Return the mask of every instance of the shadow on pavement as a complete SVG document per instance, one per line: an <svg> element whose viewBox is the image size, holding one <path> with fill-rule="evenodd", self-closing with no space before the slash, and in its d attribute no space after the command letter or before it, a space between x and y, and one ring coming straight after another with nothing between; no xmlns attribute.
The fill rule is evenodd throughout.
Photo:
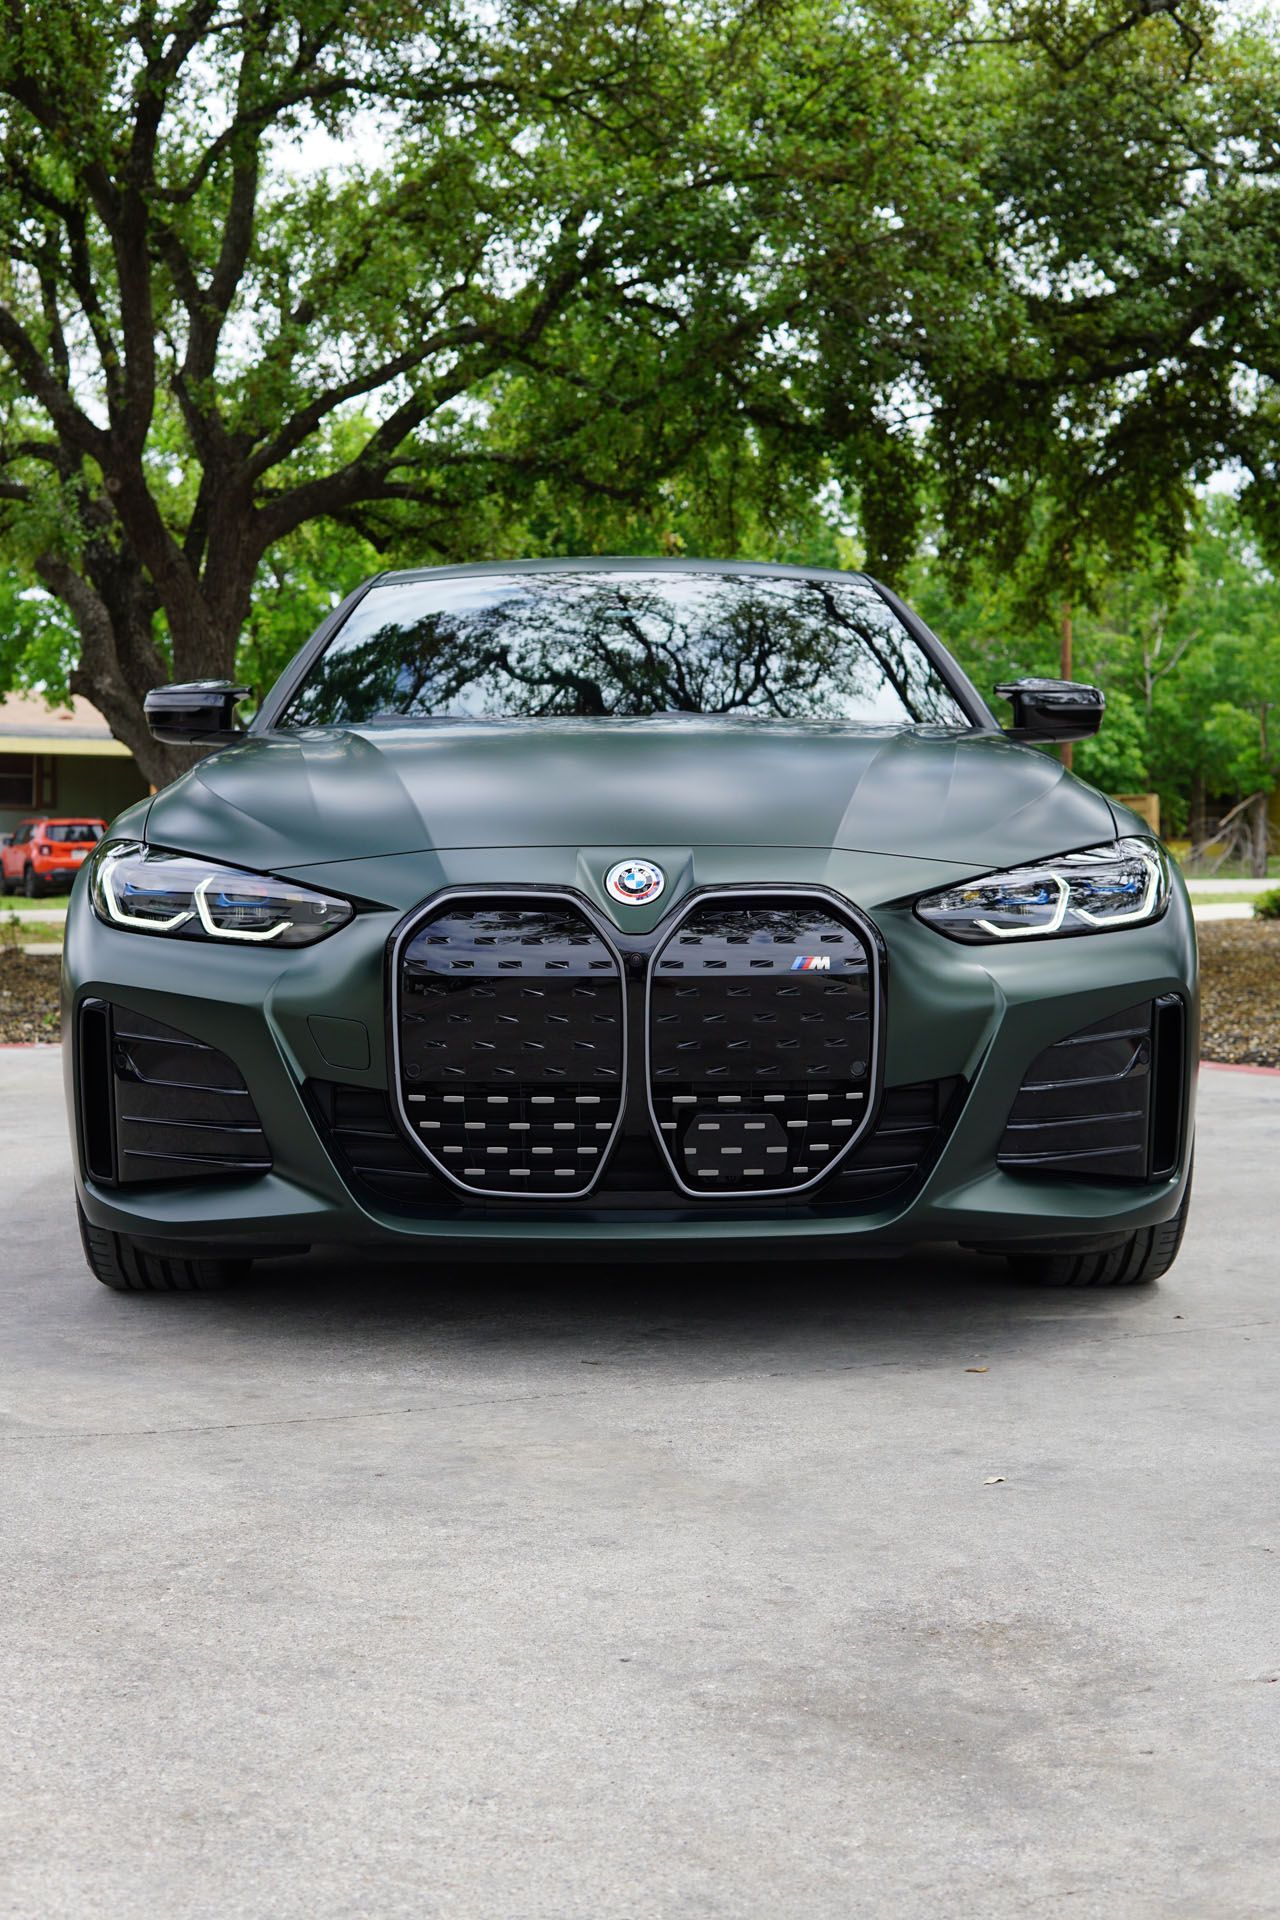
<svg viewBox="0 0 1280 1920"><path fill-rule="evenodd" d="M1159 1288L1082 1290L1030 1288L1013 1282L1001 1261L938 1247L892 1260L731 1265L658 1266L446 1265L427 1274L401 1264L368 1262L334 1253L263 1263L244 1286L217 1297L218 1318L250 1338L387 1343L441 1340L457 1351L537 1350L594 1365L604 1354L686 1353L700 1362L759 1357L771 1346L826 1348L846 1343L866 1362L918 1361L954 1341L969 1349L977 1339L1032 1346L1075 1341L1090 1324L1167 1320L1172 1309Z"/></svg>

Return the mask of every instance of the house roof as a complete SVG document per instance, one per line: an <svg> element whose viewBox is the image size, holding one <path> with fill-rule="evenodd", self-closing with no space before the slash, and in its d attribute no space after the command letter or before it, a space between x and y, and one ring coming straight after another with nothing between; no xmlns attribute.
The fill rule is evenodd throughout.
<svg viewBox="0 0 1280 1920"><path fill-rule="evenodd" d="M13 693L0 701L0 753L129 757L129 748L112 737L107 721L87 700L74 696L67 704L51 707L40 695Z"/></svg>

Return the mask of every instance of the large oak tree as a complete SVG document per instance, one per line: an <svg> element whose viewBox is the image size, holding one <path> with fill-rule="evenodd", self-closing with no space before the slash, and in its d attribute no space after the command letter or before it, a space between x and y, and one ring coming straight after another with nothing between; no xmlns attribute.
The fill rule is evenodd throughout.
<svg viewBox="0 0 1280 1920"><path fill-rule="evenodd" d="M0 466L9 545L74 616L81 652L71 686L93 700L155 779L174 771L180 756L151 742L141 721L141 696L159 680L228 675L262 556L310 523L348 524L379 539L409 516L420 558L486 548L506 500L542 483L625 501L648 489L700 439L721 370L746 363L801 296L768 261L720 101L735 97L768 21L641 0L470 7L455 0L353 7L348 0L43 1L6 6L0 46L0 217L10 261L0 293L0 353L6 362Z"/></svg>
<svg viewBox="0 0 1280 1920"><path fill-rule="evenodd" d="M902 572L927 511L941 502L954 560L1025 570L1034 589L1078 592L1139 538L1181 539L1197 477L1234 460L1250 475L1256 524L1276 533L1280 111L1268 38L1201 0L872 0L854 9L837 0L424 0L359 7L333 0L8 0L0 53L0 526L6 555L68 608L80 642L73 678L158 781L180 761L146 735L140 700L158 680L230 674L257 579L303 542L309 578L324 582L327 543L361 541L400 560L483 556L522 544L651 547L668 524L724 549L777 544L790 509L833 486L882 572Z"/></svg>

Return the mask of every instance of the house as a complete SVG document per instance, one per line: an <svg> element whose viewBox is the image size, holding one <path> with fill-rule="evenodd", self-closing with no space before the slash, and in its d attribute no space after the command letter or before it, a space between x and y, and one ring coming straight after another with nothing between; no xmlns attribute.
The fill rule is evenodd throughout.
<svg viewBox="0 0 1280 1920"><path fill-rule="evenodd" d="M113 738L105 720L88 701L74 697L67 706L51 707L39 695L13 694L0 701L0 832L10 832L20 820L36 811L110 820L128 804L146 795L150 788L128 748Z"/></svg>

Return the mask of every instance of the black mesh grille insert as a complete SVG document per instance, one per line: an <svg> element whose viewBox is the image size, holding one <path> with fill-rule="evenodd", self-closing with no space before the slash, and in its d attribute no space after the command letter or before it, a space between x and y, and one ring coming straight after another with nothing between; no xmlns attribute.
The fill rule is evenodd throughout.
<svg viewBox="0 0 1280 1920"><path fill-rule="evenodd" d="M919 1181L938 1154L953 1119L963 1084L958 1077L885 1089L874 1128L823 1189L822 1198L847 1204L877 1202L896 1195Z"/></svg>
<svg viewBox="0 0 1280 1920"><path fill-rule="evenodd" d="M444 903L416 928L401 950L398 966L399 1091L407 1125L425 1153L459 1185L481 1193L574 1197L592 1186L603 1163L620 1114L624 1072L623 1000L619 962L583 913L567 902L522 905L454 900Z"/></svg>
<svg viewBox="0 0 1280 1920"><path fill-rule="evenodd" d="M1007 1170L1035 1173L1064 1173L1086 1178L1147 1179L1152 1168L1153 1084L1153 1018L1166 1002L1144 1002L1109 1016L1042 1051L1031 1064L1012 1107L998 1153L999 1164ZM1181 1126L1182 1082L1180 1062L1163 1080L1159 1096L1161 1111L1172 1100L1175 1136ZM1168 1117L1165 1113L1159 1130L1163 1141L1168 1142Z"/></svg>
<svg viewBox="0 0 1280 1920"><path fill-rule="evenodd" d="M96 1052L103 1053L99 1038L104 1020L110 1027L110 1106L115 1142L115 1180L123 1184L261 1174L271 1169L271 1156L255 1107L237 1067L227 1055L181 1031L123 1007L92 1002L93 1025L81 1027L81 1045L92 1037ZM96 1138L102 1125L100 1114L91 1126L88 1110L82 1107L87 1165L95 1178L105 1178L104 1156ZM81 1071L92 1064L86 1049Z"/></svg>
<svg viewBox="0 0 1280 1920"><path fill-rule="evenodd" d="M327 1146L358 1196L395 1210L436 1218L483 1210L480 1198L461 1195L414 1151L395 1122L387 1092L313 1080L306 1089ZM873 1127L816 1194L786 1203L785 1212L806 1217L837 1216L871 1209L917 1185L937 1155L957 1110L963 1082L954 1079L886 1089ZM669 1217L706 1216L706 1207L680 1195L667 1164L647 1138L622 1135L598 1185L577 1210L596 1215L611 1209L656 1208ZM737 1219L760 1214L763 1204L749 1194L736 1196L743 1205L719 1209Z"/></svg>
<svg viewBox="0 0 1280 1920"><path fill-rule="evenodd" d="M850 1145L864 1122L870 1092L873 1040L871 955L863 936L821 901L744 904L720 900L695 906L660 949L651 974L649 1016L650 1092L663 1143L678 1178L689 1190L711 1194L791 1190L806 1187L828 1170Z"/></svg>

